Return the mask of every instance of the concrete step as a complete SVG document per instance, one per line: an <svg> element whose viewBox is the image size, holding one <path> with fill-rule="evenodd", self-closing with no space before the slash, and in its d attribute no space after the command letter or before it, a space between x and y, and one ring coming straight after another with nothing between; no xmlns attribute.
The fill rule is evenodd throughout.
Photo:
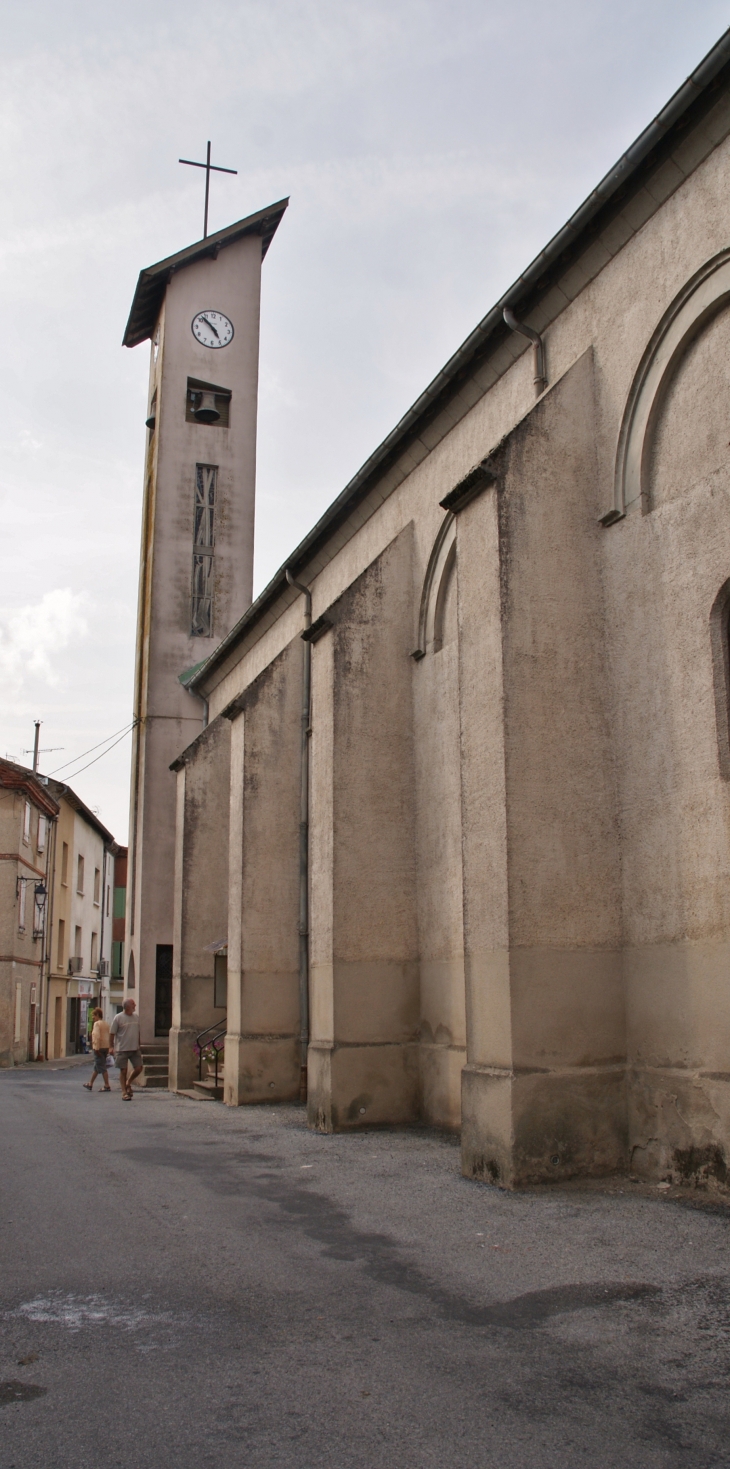
<svg viewBox="0 0 730 1469"><path fill-rule="evenodd" d="M157 1038L153 1041L144 1043L140 1047L143 1057L144 1069L137 1085L151 1089L168 1089L169 1081L169 1042L167 1038Z"/></svg>
<svg viewBox="0 0 730 1469"><path fill-rule="evenodd" d="M223 1089L222 1078L217 1087L213 1078L208 1078L203 1080L194 1082L194 1088L196 1093L201 1097L216 1101L222 1100L223 1096Z"/></svg>

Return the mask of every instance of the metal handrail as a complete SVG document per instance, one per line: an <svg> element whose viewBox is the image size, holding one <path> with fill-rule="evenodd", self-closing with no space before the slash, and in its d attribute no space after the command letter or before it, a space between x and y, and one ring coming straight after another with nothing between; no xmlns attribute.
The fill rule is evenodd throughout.
<svg viewBox="0 0 730 1469"><path fill-rule="evenodd" d="M199 1060L199 1081L202 1081L203 1049L203 1037L209 1037L205 1044L213 1044L215 1051L215 1086L218 1087L218 1069L220 1048L215 1045L215 1041L226 1033L227 1025L227 1018L210 1025L196 1036L196 1044L198 1048Z"/></svg>

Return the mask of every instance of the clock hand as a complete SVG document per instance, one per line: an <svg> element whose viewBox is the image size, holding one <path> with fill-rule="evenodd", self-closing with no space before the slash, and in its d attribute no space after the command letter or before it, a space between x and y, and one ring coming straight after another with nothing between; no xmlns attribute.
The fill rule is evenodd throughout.
<svg viewBox="0 0 730 1469"><path fill-rule="evenodd" d="M201 316L201 320L203 320L210 328L218 339L220 340L219 334L213 323L205 316Z"/></svg>

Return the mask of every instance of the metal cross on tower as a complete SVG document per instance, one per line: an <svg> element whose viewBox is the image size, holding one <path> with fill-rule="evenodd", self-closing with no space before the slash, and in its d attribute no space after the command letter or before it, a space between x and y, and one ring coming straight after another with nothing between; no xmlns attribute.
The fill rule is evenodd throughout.
<svg viewBox="0 0 730 1469"><path fill-rule="evenodd" d="M206 169L203 239L207 238L208 228L208 218L210 171L216 171L225 172L231 174L237 174L237 170L211 164L211 142L208 140L206 162L202 163L190 160L179 159L180 163Z"/></svg>

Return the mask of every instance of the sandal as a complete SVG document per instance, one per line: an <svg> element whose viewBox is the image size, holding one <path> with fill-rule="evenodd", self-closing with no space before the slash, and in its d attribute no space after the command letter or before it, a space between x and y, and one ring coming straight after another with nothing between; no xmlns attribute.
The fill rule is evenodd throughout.
<svg viewBox="0 0 730 1469"><path fill-rule="evenodd" d="M91 1084L89 1083L84 1083L84 1088L90 1091L94 1090L93 1089Z"/></svg>
<svg viewBox="0 0 730 1469"><path fill-rule="evenodd" d="M129 1101L133 1099L132 1095L129 1093L123 1093L122 1098L122 1100L127 1101Z"/></svg>

